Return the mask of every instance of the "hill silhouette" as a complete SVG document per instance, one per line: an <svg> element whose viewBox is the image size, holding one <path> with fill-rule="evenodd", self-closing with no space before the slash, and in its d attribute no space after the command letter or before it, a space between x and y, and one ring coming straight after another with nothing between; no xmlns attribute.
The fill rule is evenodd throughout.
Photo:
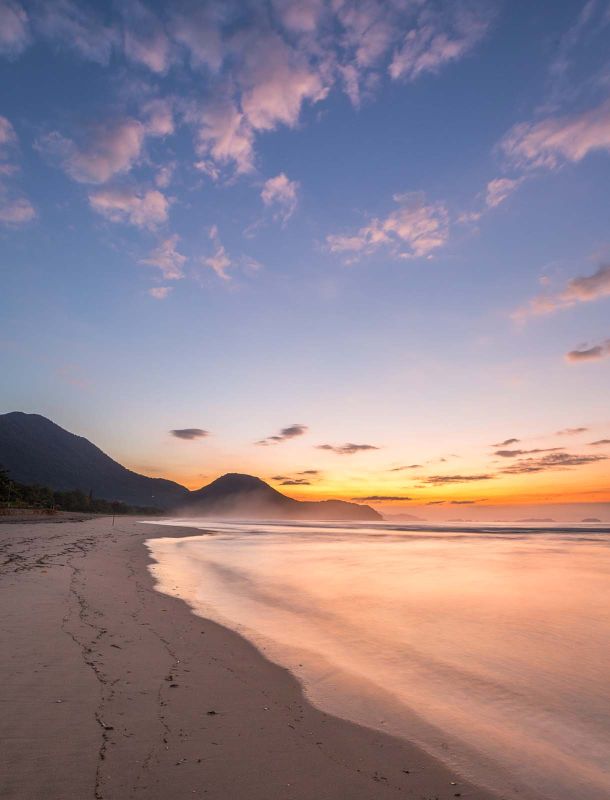
<svg viewBox="0 0 610 800"><path fill-rule="evenodd" d="M122 466L88 440L67 431L42 415L11 412L0 416L0 465L8 471L11 479L23 484L38 484L56 491L79 490L96 498L139 506L153 507L184 515L279 519L380 520L381 516L372 507L336 500L301 502L282 494L257 477L236 473L227 473L201 489L192 492L174 481L141 475Z"/></svg>
<svg viewBox="0 0 610 800"><path fill-rule="evenodd" d="M369 506L337 500L317 501L298 501L279 492L259 478L241 473L229 473L220 477L208 485L190 493L185 504L180 508L182 514L229 517L280 519L315 519L338 520L358 519L363 520L381 520L382 516Z"/></svg>
<svg viewBox="0 0 610 800"><path fill-rule="evenodd" d="M189 492L186 488L170 480L143 476L122 466L85 438L72 434L41 415L12 412L0 416L0 465L7 469L12 479L24 484L38 484L60 491L78 490L109 501L119 501L132 505L166 508L176 507Z"/></svg>

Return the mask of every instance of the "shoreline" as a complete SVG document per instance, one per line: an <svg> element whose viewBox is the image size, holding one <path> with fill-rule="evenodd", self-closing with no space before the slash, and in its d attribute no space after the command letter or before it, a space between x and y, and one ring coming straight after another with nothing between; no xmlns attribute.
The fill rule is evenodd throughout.
<svg viewBox="0 0 610 800"><path fill-rule="evenodd" d="M179 538L201 532L194 529L147 524L131 519L74 521L0 525L0 619L7 634L0 658L1 714L0 796L8 800L44 797L48 800L108 800L173 798L332 800L406 797L445 800L456 797L489 800L498 796L472 785L413 744L325 713L311 705L294 675L272 662L238 633L194 614L185 602L156 591L148 566L153 562L144 540L158 536Z"/></svg>

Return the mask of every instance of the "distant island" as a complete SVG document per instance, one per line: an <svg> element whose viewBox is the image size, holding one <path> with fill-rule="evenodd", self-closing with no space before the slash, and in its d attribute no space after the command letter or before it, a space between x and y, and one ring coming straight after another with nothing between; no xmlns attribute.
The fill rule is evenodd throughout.
<svg viewBox="0 0 610 800"><path fill-rule="evenodd" d="M531 518L525 518L516 520L516 522L521 523L555 523L555 520L551 518L539 518L533 517Z"/></svg>
<svg viewBox="0 0 610 800"><path fill-rule="evenodd" d="M378 521L384 518L370 506L340 500L298 501L279 492L257 477L238 473L230 473L195 491L169 480L141 475L122 466L85 438L72 434L41 415L12 412L0 416L0 466L8 472L7 479L23 487L20 491L25 496L35 496L31 486L46 490L37 493L41 503L50 504L59 495L76 510L86 510L87 498L98 499L98 510L111 511L111 504L122 504L131 510L150 509L183 516L203 516L274 519L362 520Z"/></svg>
<svg viewBox="0 0 610 800"><path fill-rule="evenodd" d="M582 523L601 523L602 521L601 519L593 517L589 517L581 520Z"/></svg>

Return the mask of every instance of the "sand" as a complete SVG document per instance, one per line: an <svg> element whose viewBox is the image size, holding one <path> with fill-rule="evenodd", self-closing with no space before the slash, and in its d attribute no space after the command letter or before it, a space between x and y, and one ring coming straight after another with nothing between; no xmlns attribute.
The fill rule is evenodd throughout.
<svg viewBox="0 0 610 800"><path fill-rule="evenodd" d="M147 567L149 556L143 540L158 534L163 537L192 535L189 529L142 525L132 519L101 518L77 521L0 524L0 614L2 638L0 653L0 797L4 800L101 800L206 798L213 800L371 800L378 798L450 799L456 797L486 800L493 796L456 776L438 762L410 744L331 716L309 705L293 675L268 661L238 634L193 614L182 601L157 593Z"/></svg>

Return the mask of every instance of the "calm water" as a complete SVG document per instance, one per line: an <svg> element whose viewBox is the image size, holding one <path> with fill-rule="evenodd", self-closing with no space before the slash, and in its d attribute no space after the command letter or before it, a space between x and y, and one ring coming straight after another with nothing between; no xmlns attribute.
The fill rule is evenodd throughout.
<svg viewBox="0 0 610 800"><path fill-rule="evenodd" d="M583 525L566 528L404 526L388 524L216 523L201 520L188 522L214 534L181 539L152 539L148 543L156 563L152 568L162 591L185 599L196 612L240 631L273 660L291 669L300 678L310 699L324 710L415 741L465 775L505 795L554 800L608 800L610 789L610 530Z"/></svg>

